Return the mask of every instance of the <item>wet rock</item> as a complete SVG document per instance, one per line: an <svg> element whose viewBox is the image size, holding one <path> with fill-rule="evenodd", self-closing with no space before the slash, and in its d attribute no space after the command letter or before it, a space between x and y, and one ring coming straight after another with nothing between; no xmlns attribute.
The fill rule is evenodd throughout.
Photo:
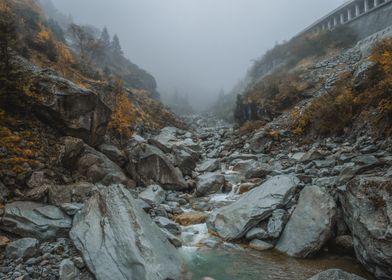
<svg viewBox="0 0 392 280"><path fill-rule="evenodd" d="M100 187L98 192L86 202L86 205L80 213L75 216L74 223L70 235L76 247L80 250L89 269L93 273L97 280L116 279L136 279L145 280L180 279L181 260L178 253L161 231L138 205L128 190L122 186L114 185L107 187Z"/></svg>
<svg viewBox="0 0 392 280"><path fill-rule="evenodd" d="M5 207L3 219L0 225L0 229L25 237L33 237L42 240L50 239L56 237L67 236L72 224L72 220L61 210L58 207L40 204L40 203L20 201L7 204Z"/></svg>
<svg viewBox="0 0 392 280"><path fill-rule="evenodd" d="M162 228L161 229L163 233L164 233L171 244L177 248L181 247L182 245L182 240L178 237L167 230Z"/></svg>
<svg viewBox="0 0 392 280"><path fill-rule="evenodd" d="M87 143L93 146L96 146L102 143L111 114L111 111L94 92L84 89L69 81L56 75L50 71L41 70L36 72L33 76L30 82L30 90L40 97L35 99L31 107L39 117L47 122L47 123L61 131L66 135L72 136L83 139Z"/></svg>
<svg viewBox="0 0 392 280"><path fill-rule="evenodd" d="M174 145L172 149L172 153L174 154L176 164L185 176L186 175L191 176L196 167L196 163L198 159L198 154L195 154L191 149L187 148L187 147Z"/></svg>
<svg viewBox="0 0 392 280"><path fill-rule="evenodd" d="M256 250L260 251L264 251L272 249L274 246L271 244L267 242L261 240L255 239L249 243L249 247Z"/></svg>
<svg viewBox="0 0 392 280"><path fill-rule="evenodd" d="M256 228L253 228L247 232L246 237L247 240L259 239L262 240L267 239L270 237L267 231L262 228L258 227L254 227Z"/></svg>
<svg viewBox="0 0 392 280"><path fill-rule="evenodd" d="M86 145L85 144L83 153L77 161L76 168L80 173L88 178L94 183L99 183L107 186L113 184L122 184L126 185L130 187L134 187L135 183L126 176L118 165L113 162L107 157L105 155Z"/></svg>
<svg viewBox="0 0 392 280"><path fill-rule="evenodd" d="M209 229L215 232L225 240L234 240L243 237L249 230L260 222L270 217L273 211L286 205L292 198L297 188L299 181L299 179L292 175L281 175L271 178L260 186L243 195L239 200L229 205L216 210L210 216L207 223Z"/></svg>
<svg viewBox="0 0 392 280"><path fill-rule="evenodd" d="M322 247L333 235L333 228L335 224L336 212L336 206L335 202L331 196L320 188L315 186L308 186L301 191L299 201L276 246L276 249L289 255L292 256L304 258L309 257L319 251Z"/></svg>
<svg viewBox="0 0 392 280"><path fill-rule="evenodd" d="M139 198L143 200L152 206L157 206L164 202L166 195L165 191L158 185L149 185L144 191L139 194Z"/></svg>
<svg viewBox="0 0 392 280"><path fill-rule="evenodd" d="M204 161L199 165L197 166L197 170L200 172L214 172L220 168L220 161L217 159L208 159Z"/></svg>
<svg viewBox="0 0 392 280"><path fill-rule="evenodd" d="M78 280L80 279L79 274L80 274L79 270L75 265L70 259L65 259L60 262L59 276L59 280Z"/></svg>
<svg viewBox="0 0 392 280"><path fill-rule="evenodd" d="M342 206L344 214L344 219L352 234L354 247L357 258L362 264L378 278L383 279L389 279L392 274L392 223L392 214L390 210L392 203L392 181L388 178L359 176L349 182L346 191L342 190L339 196Z"/></svg>
<svg viewBox="0 0 392 280"><path fill-rule="evenodd" d="M196 187L196 191L198 196L204 196L202 195L212 194L217 192L222 188L225 183L225 178L223 175L216 173L206 173L202 175L201 175L197 178Z"/></svg>
<svg viewBox="0 0 392 280"><path fill-rule="evenodd" d="M263 131L256 133L249 142L251 150L256 153L268 153L270 150L272 145L272 141L264 131Z"/></svg>
<svg viewBox="0 0 392 280"><path fill-rule="evenodd" d="M196 224L200 224L205 223L208 217L208 214L200 212L186 212L176 217L175 220L177 223L183 226L193 225Z"/></svg>
<svg viewBox="0 0 392 280"><path fill-rule="evenodd" d="M240 184L239 188L239 192L240 194L244 194L244 193L248 192L254 188L258 186L257 185L253 183L249 182L245 183Z"/></svg>
<svg viewBox="0 0 392 280"><path fill-rule="evenodd" d="M107 144L103 144L98 147L98 149L99 151L106 156L112 161L121 167L125 166L127 159L125 153L119 149L115 146Z"/></svg>
<svg viewBox="0 0 392 280"><path fill-rule="evenodd" d="M268 222L267 229L268 234L273 238L278 239L283 230L288 220L289 216L287 212L283 209L278 209L274 211L273 211L272 215Z"/></svg>
<svg viewBox="0 0 392 280"><path fill-rule="evenodd" d="M38 252L38 247L39 243L37 239L33 238L22 238L8 244L8 245L5 252L7 258L12 259L17 259L21 258L25 259L33 257L37 255L39 251Z"/></svg>
<svg viewBox="0 0 392 280"><path fill-rule="evenodd" d="M154 220L157 225L161 228L168 230L171 233L175 235L179 235L181 232L181 228L178 224L171 220L167 218L163 217L156 217Z"/></svg>
<svg viewBox="0 0 392 280"><path fill-rule="evenodd" d="M180 190L185 190L189 188L180 170L174 167L170 161L161 150L153 146L147 144L141 143L127 151L129 162L127 166L127 172L136 180L146 185L157 183L165 189Z"/></svg>
<svg viewBox="0 0 392 280"><path fill-rule="evenodd" d="M322 272L308 279L309 280L365 280L365 278L352 274L351 274L339 269L331 269Z"/></svg>

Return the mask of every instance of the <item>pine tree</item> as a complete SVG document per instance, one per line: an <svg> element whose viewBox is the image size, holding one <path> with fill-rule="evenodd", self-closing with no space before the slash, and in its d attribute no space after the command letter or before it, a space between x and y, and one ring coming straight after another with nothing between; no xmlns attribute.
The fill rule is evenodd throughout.
<svg viewBox="0 0 392 280"><path fill-rule="evenodd" d="M120 44L119 37L116 35L114 35L113 38L111 45L111 48L114 55L119 56L123 56L123 52Z"/></svg>
<svg viewBox="0 0 392 280"><path fill-rule="evenodd" d="M111 43L110 40L110 36L108 31L106 27L104 27L101 33L100 39L101 43L105 49L105 50L109 50L110 48Z"/></svg>

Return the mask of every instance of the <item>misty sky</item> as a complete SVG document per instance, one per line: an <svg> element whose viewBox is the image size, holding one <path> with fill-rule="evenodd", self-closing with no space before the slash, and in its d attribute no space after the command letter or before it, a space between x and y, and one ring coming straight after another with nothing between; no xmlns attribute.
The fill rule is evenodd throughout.
<svg viewBox="0 0 392 280"><path fill-rule="evenodd" d="M70 13L76 22L82 24L92 24L100 28L107 26L111 34L115 33L119 35L126 56L134 62L154 75L158 82L159 91L171 94L177 87L180 93L187 93L195 105L216 97L221 87L227 92L244 75L251 64L251 60L259 57L276 43L290 38L320 17L344 2L343 0L179 0L52 0L58 9L66 14Z"/></svg>

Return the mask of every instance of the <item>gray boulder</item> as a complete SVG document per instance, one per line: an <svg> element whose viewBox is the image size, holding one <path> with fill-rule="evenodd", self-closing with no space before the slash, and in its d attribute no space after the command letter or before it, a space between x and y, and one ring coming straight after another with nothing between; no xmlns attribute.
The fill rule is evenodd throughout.
<svg viewBox="0 0 392 280"><path fill-rule="evenodd" d="M79 270L75 265L70 259L65 259L60 262L59 276L59 280L78 280L81 278L79 277L80 273Z"/></svg>
<svg viewBox="0 0 392 280"><path fill-rule="evenodd" d="M348 273L342 270L338 269L331 269L324 271L308 279L309 280L366 280L366 279L356 275Z"/></svg>
<svg viewBox="0 0 392 280"><path fill-rule="evenodd" d="M99 187L99 191L87 201L82 211L75 216L70 236L76 247L82 254L86 264L97 280L116 279L160 280L165 279L179 279L182 262L179 254L167 238L151 219L139 206L131 194L125 187L118 185L113 185L108 187Z"/></svg>
<svg viewBox="0 0 392 280"><path fill-rule="evenodd" d="M270 237L267 231L262 228L258 227L254 227L256 228L253 228L247 232L246 237L247 240L259 239L262 240L267 239Z"/></svg>
<svg viewBox="0 0 392 280"><path fill-rule="evenodd" d="M204 196L202 195L212 194L217 192L224 186L225 182L225 178L222 174L214 173L205 173L205 174L198 176L196 183L196 192L198 196Z"/></svg>
<svg viewBox="0 0 392 280"><path fill-rule="evenodd" d="M182 172L185 175L191 176L196 167L196 163L199 157L199 155L197 154L189 148L188 148L184 146L180 146L174 145L172 149L172 154L174 155L175 163L175 164Z"/></svg>
<svg viewBox="0 0 392 280"><path fill-rule="evenodd" d="M54 185L48 186L48 200L50 204L54 205L59 207L65 203L82 203L90 197L96 185L90 183L84 182L81 182L68 185Z"/></svg>
<svg viewBox="0 0 392 280"><path fill-rule="evenodd" d="M208 159L204 161L199 165L197 166L197 170L200 172L213 172L219 169L220 167L220 163L218 159Z"/></svg>
<svg viewBox="0 0 392 280"><path fill-rule="evenodd" d="M292 175L279 175L270 179L258 187L253 189L245 194L237 201L229 205L216 210L211 214L207 223L208 228L226 240L234 240L239 239L245 235L248 231L262 221L270 217L273 211L286 205L293 197L299 183L299 179Z"/></svg>
<svg viewBox="0 0 392 280"><path fill-rule="evenodd" d="M158 185L150 185L143 191L139 194L139 198L146 202L150 205L153 206L157 206L162 203L165 199L166 194L164 190Z"/></svg>
<svg viewBox="0 0 392 280"><path fill-rule="evenodd" d="M87 145L84 145L84 150L79 158L76 163L76 168L80 173L88 178L94 183L99 183L107 186L113 184L123 184L129 187L134 187L135 183L126 176L118 165L113 162L107 157L103 154L99 152Z"/></svg>
<svg viewBox="0 0 392 280"><path fill-rule="evenodd" d="M181 232L181 228L178 224L171 220L165 217L159 216L161 217L156 217L154 220L155 222L160 228L168 230L168 231L174 235L179 235Z"/></svg>
<svg viewBox="0 0 392 280"><path fill-rule="evenodd" d="M243 177L247 179L256 178L263 178L270 173L272 172L271 167L267 164L265 164L255 160L246 160L244 161L240 161L235 164L232 171L236 171L240 173Z"/></svg>
<svg viewBox="0 0 392 280"><path fill-rule="evenodd" d="M392 183L391 178L359 176L349 182L346 191L342 191L339 196L342 206L344 215L344 219L353 237L353 242L356 255L360 262L379 279L391 279L392 271L392 213L391 209L392 205Z"/></svg>
<svg viewBox="0 0 392 280"><path fill-rule="evenodd" d="M61 237L66 237L72 225L72 221L70 217L65 214L60 208L33 202L19 201L5 205L4 214L0 224L0 229L25 237L33 237L42 240L46 240Z"/></svg>
<svg viewBox="0 0 392 280"><path fill-rule="evenodd" d="M98 147L98 149L99 151L106 156L112 161L118 165L118 166L123 167L127 162L127 158L124 152L119 149L115 146L107 144L103 144Z"/></svg>
<svg viewBox="0 0 392 280"><path fill-rule="evenodd" d="M92 146L96 146L102 143L111 114L111 110L102 102L98 95L91 91L80 87L66 79L60 77L54 72L45 70L41 70L35 72L30 81L30 91L37 95L37 98L30 99L33 101L32 108L38 116L52 126L63 132L66 135L72 136L83 139L87 143Z"/></svg>
<svg viewBox="0 0 392 280"><path fill-rule="evenodd" d="M298 203L277 244L276 249L291 256L303 258L309 257L319 251L322 247L333 235L333 230L336 220L336 206L335 202L331 196L320 188L316 186L308 186L301 191Z"/></svg>
<svg viewBox="0 0 392 280"><path fill-rule="evenodd" d="M174 167L170 161L161 150L156 147L143 143L141 143L133 147L130 147L127 151L129 162L127 166L127 171L131 176L134 179L142 184L147 185L157 183L165 189L182 190L188 189L188 186L180 170Z"/></svg>
<svg viewBox="0 0 392 280"><path fill-rule="evenodd" d="M37 239L33 238L22 238L8 244L6 248L5 254L7 258L12 259L16 259L21 258L25 259L36 256L39 252L38 247L39 243Z"/></svg>
<svg viewBox="0 0 392 280"><path fill-rule="evenodd" d="M249 243L249 247L251 247L253 249L260 251L264 251L272 249L274 246L270 243L261 240L255 239Z"/></svg>

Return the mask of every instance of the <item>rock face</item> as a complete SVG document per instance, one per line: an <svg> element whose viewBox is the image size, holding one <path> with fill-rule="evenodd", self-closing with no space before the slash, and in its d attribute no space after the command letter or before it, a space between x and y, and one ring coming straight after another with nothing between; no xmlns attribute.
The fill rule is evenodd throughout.
<svg viewBox="0 0 392 280"><path fill-rule="evenodd" d="M146 280L179 279L182 262L175 248L169 242L167 238L148 216L144 212L133 198L128 190L118 184L107 187L100 187L98 192L86 202L85 208L75 216L70 236L76 246L81 252L88 267L98 280L109 279L135 279Z"/></svg>
<svg viewBox="0 0 392 280"><path fill-rule="evenodd" d="M326 192L315 186L307 186L301 193L297 206L285 228L276 246L276 249L291 256L305 258L310 256L319 251L324 244L332 237L336 214L336 205L332 197Z"/></svg>
<svg viewBox="0 0 392 280"><path fill-rule="evenodd" d="M135 183L126 176L123 172L120 167L113 162L103 154L99 152L87 145L85 145L84 150L79 158L76 163L76 167L79 172L87 177L94 183L100 183L104 185L118 184L122 184L126 185L130 187L134 187Z"/></svg>
<svg viewBox="0 0 392 280"><path fill-rule="evenodd" d="M165 189L184 190L189 187L186 183L180 170L174 167L162 151L155 147L144 143L140 143L134 147L129 149L128 152L129 163L127 167L127 172L131 175L133 179L146 185L157 183Z"/></svg>
<svg viewBox="0 0 392 280"><path fill-rule="evenodd" d="M10 243L6 248L6 257L11 259L26 258L34 257L38 252L38 247L39 243L37 239L33 238L23 238Z"/></svg>
<svg viewBox="0 0 392 280"><path fill-rule="evenodd" d="M365 278L352 274L351 274L339 269L331 269L322 272L308 279L309 280L365 280Z"/></svg>
<svg viewBox="0 0 392 280"><path fill-rule="evenodd" d="M33 106L34 111L51 125L62 131L66 135L68 135L83 139L88 145L96 146L102 143L111 114L111 110L106 106L94 92L84 89L69 81L58 76L51 71L43 70L34 74L31 83L31 91L39 97L34 99L35 103Z"/></svg>
<svg viewBox="0 0 392 280"><path fill-rule="evenodd" d="M25 237L33 237L42 240L46 240L58 237L63 237L67 236L72 224L72 220L63 211L56 207L32 202L14 202L6 205L4 211L4 215L1 221L0 229Z"/></svg>
<svg viewBox="0 0 392 280"><path fill-rule="evenodd" d="M215 193L221 189L225 183L225 178L223 175L215 173L206 173L198 177L196 184L196 191L198 196L202 196L207 194L211 194Z"/></svg>
<svg viewBox="0 0 392 280"><path fill-rule="evenodd" d="M209 229L215 232L221 237L226 240L235 240L242 237L253 227L270 216L274 210L285 206L291 199L296 191L299 179L291 175L280 175L272 178L258 187L245 194L237 201L230 205L221 208L215 211L211 214L207 223Z"/></svg>
<svg viewBox="0 0 392 280"><path fill-rule="evenodd" d="M73 262L69 259L66 259L61 262L60 267L59 276L59 280L78 280L80 279L79 276L80 273L78 269Z"/></svg>
<svg viewBox="0 0 392 280"><path fill-rule="evenodd" d="M379 279L391 279L392 271L392 214L391 210L392 202L392 182L389 178L375 177L357 177L349 182L346 191L339 195L344 214L344 219L352 234L354 247L358 260Z"/></svg>
<svg viewBox="0 0 392 280"><path fill-rule="evenodd" d="M98 147L99 151L105 155L111 160L117 164L118 166L122 167L126 164L127 160L126 156L124 152L120 150L116 147L112 145L104 144L103 144Z"/></svg>

